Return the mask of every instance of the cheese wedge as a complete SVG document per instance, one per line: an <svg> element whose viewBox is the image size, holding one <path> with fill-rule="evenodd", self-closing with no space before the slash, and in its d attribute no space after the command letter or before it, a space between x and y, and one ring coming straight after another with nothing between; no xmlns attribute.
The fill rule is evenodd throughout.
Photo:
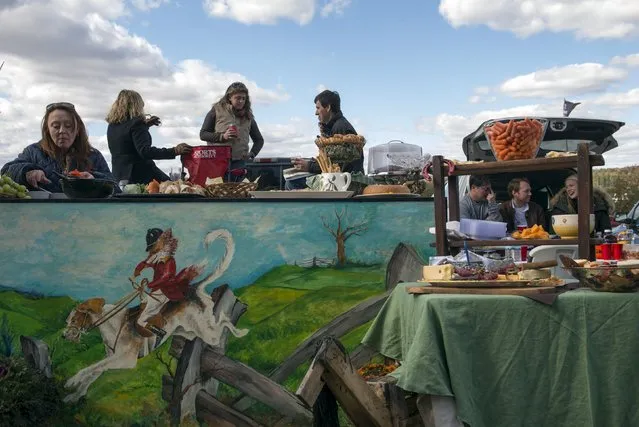
<svg viewBox="0 0 639 427"><path fill-rule="evenodd" d="M444 265L428 266L423 266L423 277L424 281L439 280L452 280L453 275L454 271L454 267L449 264Z"/></svg>
<svg viewBox="0 0 639 427"><path fill-rule="evenodd" d="M531 280L546 279L551 277L551 271L546 269L532 269L530 270L524 270L518 273L520 280Z"/></svg>

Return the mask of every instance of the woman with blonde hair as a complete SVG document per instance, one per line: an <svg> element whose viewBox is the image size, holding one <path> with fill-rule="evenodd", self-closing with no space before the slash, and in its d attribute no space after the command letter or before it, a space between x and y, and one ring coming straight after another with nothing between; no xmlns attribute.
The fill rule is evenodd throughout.
<svg viewBox="0 0 639 427"><path fill-rule="evenodd" d="M551 215L574 214L578 214L578 177L575 173L566 178L565 183L565 187L558 192L551 200L550 205L551 211ZM595 231L602 232L612 228L610 217L614 212L614 202L610 196L602 189L598 188L593 188L593 211L595 215Z"/></svg>
<svg viewBox="0 0 639 427"><path fill-rule="evenodd" d="M100 178L114 180L108 165L101 153L90 145L86 128L74 105L67 102L58 102L47 105L41 125L41 140L26 147L22 153L14 160L6 164L2 168L1 173L9 175L15 182L27 186L32 190L43 189L53 192L62 192L59 174L65 174L73 170L77 170L81 172L79 176L83 178Z"/></svg>
<svg viewBox="0 0 639 427"><path fill-rule="evenodd" d="M160 182L169 180L168 175L158 168L153 160L166 159L172 159L180 155L189 153L193 150L189 145L181 143L172 148L158 148L152 146L152 138L148 128L154 125L160 125L159 117L153 116L147 117L144 112L144 101L138 92L131 90L121 90L111 108L106 118L108 124L107 133L108 144L112 157L113 172L118 182L146 184L155 179Z"/></svg>
<svg viewBox="0 0 639 427"><path fill-rule="evenodd" d="M200 139L210 144L230 144L232 153L231 170L244 169L246 161L255 158L263 147L264 141L253 114L248 89L242 82L236 82L231 84L218 102L214 104L206 116L200 132ZM249 140L253 140L253 145L249 149Z"/></svg>

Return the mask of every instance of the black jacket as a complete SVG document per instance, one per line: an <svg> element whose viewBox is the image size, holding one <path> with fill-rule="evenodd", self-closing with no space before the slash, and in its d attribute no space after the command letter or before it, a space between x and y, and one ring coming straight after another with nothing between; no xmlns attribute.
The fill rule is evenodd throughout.
<svg viewBox="0 0 639 427"><path fill-rule="evenodd" d="M176 157L175 149L171 148L158 148L152 146L152 139L148 127L142 118L134 118L122 123L108 125L107 132L108 145L112 156L112 162L113 174L116 181L127 180L131 183L147 184L154 179L160 182L169 180L168 176L155 165L153 159L172 159Z"/></svg>
<svg viewBox="0 0 639 427"><path fill-rule="evenodd" d="M350 123L343 115L342 113L337 113L327 124L320 123L321 136L330 137L336 134L346 135L351 134L358 135L354 128ZM364 154L362 149L360 158L345 165L342 172L349 172L354 173L359 172L364 173L364 169L363 165L364 161ZM309 166L309 172L317 174L321 173L321 169L316 161L312 160Z"/></svg>
<svg viewBox="0 0 639 427"><path fill-rule="evenodd" d="M549 231L547 224L545 211L541 206L533 202L529 202L528 209L525 214L527 222L527 226L531 227L535 225L540 225L544 227L544 230ZM507 226L507 232L511 233L517 230L515 223L515 210L512 205L512 200L507 201L502 203L499 209L503 222L506 222Z"/></svg>

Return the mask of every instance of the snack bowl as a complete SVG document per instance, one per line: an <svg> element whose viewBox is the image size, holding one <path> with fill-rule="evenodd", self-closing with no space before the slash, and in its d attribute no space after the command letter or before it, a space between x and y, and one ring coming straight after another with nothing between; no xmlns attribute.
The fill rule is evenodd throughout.
<svg viewBox="0 0 639 427"><path fill-rule="evenodd" d="M502 161L532 159L536 158L539 149L542 141L543 141L548 124L548 120L543 118L535 118L525 117L523 118L501 119L492 120L484 124L483 128L484 136L489 143L494 156L497 161Z"/></svg>
<svg viewBox="0 0 639 427"><path fill-rule="evenodd" d="M103 179L98 179L68 178L60 178L62 189L65 195L70 198L105 198L109 197L114 193L116 184L112 181Z"/></svg>
<svg viewBox="0 0 639 427"><path fill-rule="evenodd" d="M590 267L564 267L575 279L579 280L581 285L584 285L596 291L607 292L636 292L639 287L639 262L632 265L605 265Z"/></svg>
<svg viewBox="0 0 639 427"><path fill-rule="evenodd" d="M578 235L578 214L566 214L562 215L552 215L551 222L554 232L562 238L576 238ZM590 233L593 232L595 224L595 215L590 213Z"/></svg>

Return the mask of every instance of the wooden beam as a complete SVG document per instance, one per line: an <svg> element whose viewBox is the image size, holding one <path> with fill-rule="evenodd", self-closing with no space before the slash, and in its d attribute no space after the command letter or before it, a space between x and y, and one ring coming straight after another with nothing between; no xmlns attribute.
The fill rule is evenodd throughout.
<svg viewBox="0 0 639 427"><path fill-rule="evenodd" d="M593 207L592 186L593 182L592 175L592 168L590 162L589 147L587 143L580 143L578 147L578 241L578 248L579 258L584 259L591 259L591 253L590 230L589 225L590 219L590 215L593 211Z"/></svg>
<svg viewBox="0 0 639 427"><path fill-rule="evenodd" d="M331 340L316 356L325 369L323 377L327 385L352 422L357 426L386 427L392 425L390 414L383 401L375 395L373 391L363 378L354 371L346 354L335 341Z"/></svg>
<svg viewBox="0 0 639 427"><path fill-rule="evenodd" d="M448 254L447 237L446 233L447 211L447 201L445 191L443 156L438 155L433 157L433 176L434 198L434 214L436 234L436 245L437 255L443 256Z"/></svg>
<svg viewBox="0 0 639 427"><path fill-rule="evenodd" d="M422 279L422 268L426 263L412 246L404 243L399 243L396 247L386 267L386 276L385 283L387 291L395 288L398 283L402 282L414 282Z"/></svg>
<svg viewBox="0 0 639 427"><path fill-rule="evenodd" d="M284 415L305 422L312 421L312 413L306 405L294 395L277 383L242 363L232 360L217 350L209 347L202 354L201 362L203 375L209 375L224 383L237 389L251 397L269 406Z"/></svg>
<svg viewBox="0 0 639 427"><path fill-rule="evenodd" d="M195 415L196 412L195 399L198 392L202 387L201 369L200 362L201 354L205 343L198 337L186 343L182 351L173 380L173 391L170 402L169 409L171 416L171 421L173 425L180 425L182 419L190 415Z"/></svg>
<svg viewBox="0 0 639 427"><path fill-rule="evenodd" d="M370 362L373 358L378 352L365 344L361 344L349 353L349 357L354 368L358 369Z"/></svg>
<svg viewBox="0 0 639 427"><path fill-rule="evenodd" d="M249 417L225 405L214 397L204 391L200 391L197 395L196 400L197 414L197 418L200 422L204 422L212 426L227 427L260 427L262 426Z"/></svg>
<svg viewBox="0 0 639 427"><path fill-rule="evenodd" d="M39 371L47 377L52 379L52 369L48 345L43 341L27 336L20 335L20 339L21 347L24 357L29 365L36 370Z"/></svg>
<svg viewBox="0 0 639 427"><path fill-rule="evenodd" d="M523 160L497 161L472 164L457 164L452 175L480 175L506 173L520 173L530 171L544 171L551 170L572 169L578 166L578 155L553 158L539 158ZM593 166L603 166L605 162L602 155L588 155L588 161Z"/></svg>
<svg viewBox="0 0 639 427"><path fill-rule="evenodd" d="M325 384L322 378L324 371L323 365L318 362L317 359L314 359L296 391L296 395L305 403L310 407L314 405L316 400Z"/></svg>
<svg viewBox="0 0 639 427"><path fill-rule="evenodd" d="M459 191L458 186L458 180L457 176L448 176L448 199L449 221L459 221L460 219Z"/></svg>

